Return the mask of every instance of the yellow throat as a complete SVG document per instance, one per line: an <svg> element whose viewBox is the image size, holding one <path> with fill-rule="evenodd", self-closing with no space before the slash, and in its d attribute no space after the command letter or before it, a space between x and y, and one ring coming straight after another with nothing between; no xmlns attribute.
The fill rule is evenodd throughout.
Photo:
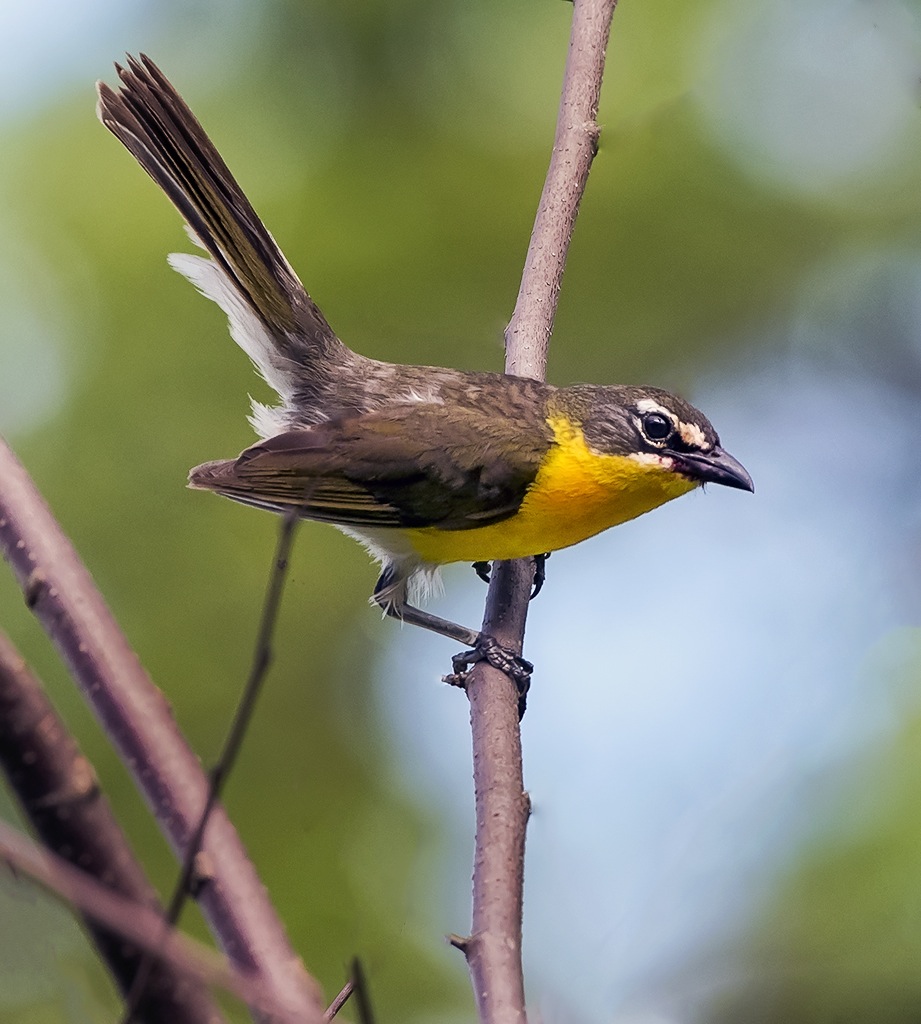
<svg viewBox="0 0 921 1024"><path fill-rule="evenodd" d="M637 517L695 488L697 483L666 468L649 456L603 454L589 448L580 425L562 415L553 415L547 418L555 436L539 471L516 514L505 520L483 527L458 531L445 531L430 527L406 531L411 545L426 562L441 564L457 561L484 561L514 559L557 550L580 542L607 529Z"/></svg>

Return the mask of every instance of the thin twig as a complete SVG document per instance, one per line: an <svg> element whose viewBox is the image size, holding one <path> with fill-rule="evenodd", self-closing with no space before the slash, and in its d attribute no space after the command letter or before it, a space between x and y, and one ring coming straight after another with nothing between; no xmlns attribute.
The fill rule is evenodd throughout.
<svg viewBox="0 0 921 1024"><path fill-rule="evenodd" d="M272 659L272 638L278 615L298 518L296 507L281 520L274 559L270 573L255 643L252 664L221 751L210 773L205 804L186 850L178 877L165 916L166 929L178 924L183 908L191 892L196 871L195 866L209 820L220 799L225 784L232 770L252 718L263 683ZM145 957L128 997L124 1022L129 1024L139 1007L155 960L152 955Z"/></svg>
<svg viewBox="0 0 921 1024"><path fill-rule="evenodd" d="M53 640L136 781L177 854L181 859L205 805L208 783L196 757L182 737L161 693L155 688L115 622L91 578L25 472L8 447L0 439L0 547L18 579L28 603ZM244 971L257 974L279 1005L286 1006L304 1022L322 1022L324 1005L321 991L290 946L281 923L226 813L219 807L212 813L201 849L210 871L197 896L203 911L232 964Z"/></svg>
<svg viewBox="0 0 921 1024"><path fill-rule="evenodd" d="M0 630L0 763L26 817L47 847L124 898L163 916L163 908L100 788L94 770L55 711L38 680L5 634ZM150 983L138 1013L147 1024L219 1024L224 1018L205 988L161 960L152 959L90 918L84 919L91 938L122 992L128 993L143 961L152 963Z"/></svg>
<svg viewBox="0 0 921 1024"><path fill-rule="evenodd" d="M353 986L353 995L356 1005L359 1024L374 1024L375 1019L365 972L361 960L357 957L352 960L351 971Z"/></svg>
<svg viewBox="0 0 921 1024"><path fill-rule="evenodd" d="M327 1022L334 1019L350 998L354 998L360 1024L374 1024L374 1016L363 966L360 959L355 957L352 961L349 979L326 1010L325 1018Z"/></svg>
<svg viewBox="0 0 921 1024"><path fill-rule="evenodd" d="M217 761L209 774L209 787L205 807L189 845L182 871L176 885L168 911L168 918L175 924L189 891L194 871L194 861L200 849L208 820L221 796L226 782L235 764L244 738L250 724L265 677L273 657L272 639L278 615L296 528L298 523L297 508L293 508L280 522L276 550L268 583L255 644L252 664L223 746Z"/></svg>
<svg viewBox="0 0 921 1024"><path fill-rule="evenodd" d="M280 1024L304 1024L305 1017L286 1003L280 1003L263 978L234 969L220 954L175 930L170 931L165 942L160 937L162 918L160 914L146 907L125 899L91 877L36 843L4 822L0 821L0 861L4 861L17 873L29 878L53 895L63 899L110 931L141 948L151 950L156 944L156 955L189 976L209 984L219 986Z"/></svg>
<svg viewBox="0 0 921 1024"><path fill-rule="evenodd" d="M467 959L480 1020L489 1024L523 1024L526 1020L521 951L524 846L529 804L524 788L517 697L509 678L481 661L472 670L466 687L470 700L477 830L474 865L472 932L470 938L455 940ZM506 372L544 379L547 353L568 247L600 132L596 121L607 41L616 0L576 0L552 157L537 213L516 306L506 332ZM517 652L521 651L533 570L529 561L496 565L488 595L483 631Z"/></svg>
<svg viewBox="0 0 921 1024"><path fill-rule="evenodd" d="M354 990L354 979L350 977L325 1011L324 1018L326 1022L332 1021L349 1000Z"/></svg>

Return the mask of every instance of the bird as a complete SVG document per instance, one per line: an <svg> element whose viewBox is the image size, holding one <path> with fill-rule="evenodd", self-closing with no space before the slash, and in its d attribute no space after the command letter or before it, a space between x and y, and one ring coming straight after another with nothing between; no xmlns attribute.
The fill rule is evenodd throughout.
<svg viewBox="0 0 921 1024"><path fill-rule="evenodd" d="M680 397L656 387L586 384L559 386L511 374L389 363L361 355L342 343L292 268L185 101L154 62L143 54L116 65L118 88L97 82L99 120L118 138L179 210L192 241L208 255L171 254L168 263L225 312L232 336L280 399L273 407L253 400L250 421L261 439L234 458L206 462L190 470L189 485L254 507L332 524L362 543L381 567L371 600L387 615L441 634L471 649L455 658L456 670L483 659L510 675L524 694L533 666L486 634L432 614L418 607L437 585L440 566L468 560L485 577L490 562L531 557L538 561L540 587L544 557L641 515L708 482L753 492L751 475L723 447L708 417Z"/></svg>

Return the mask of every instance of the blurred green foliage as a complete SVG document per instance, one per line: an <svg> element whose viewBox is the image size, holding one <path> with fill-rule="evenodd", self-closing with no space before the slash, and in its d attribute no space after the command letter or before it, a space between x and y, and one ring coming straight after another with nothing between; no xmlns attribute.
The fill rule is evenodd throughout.
<svg viewBox="0 0 921 1024"><path fill-rule="evenodd" d="M842 792L831 796L828 818L832 826L812 841L789 870L755 932L733 952L743 983L717 1000L709 1018L716 1024L745 1020L757 1024L779 1021L801 1024L876 1022L890 1024L914 1020L921 1004L921 986L917 966L921 950L921 826L916 809L921 788L921 762L918 755L921 720L916 713L907 718L890 748L872 751L857 764L840 766L850 777ZM921 652L921 631L905 629L889 640L888 648L900 651L899 667L876 665L876 678L890 676L896 693L907 696L916 691Z"/></svg>
<svg viewBox="0 0 921 1024"><path fill-rule="evenodd" d="M502 328L511 310L550 147L571 8L556 0L402 0L386 3L267 0L231 9L217 41L208 46L193 30L203 11L166 4L126 46L150 51L185 95L342 338L364 353L393 360L499 368ZM272 519L183 489L188 466L235 453L251 441L245 396L269 397L225 332L222 315L165 266L164 253L188 247L176 214L94 117L90 79L2 132L3 251L10 323L41 322L65 383L56 408L28 430L7 424L15 445L206 764L217 750L247 666L277 525ZM617 11L601 117L605 131L574 241L550 359L553 380L638 380L685 386L783 306L791 285L822 251L891 234L920 206L916 198L882 208L808 201L751 179L711 140L690 97L707 68L692 58L700 21L719 6L656 0ZM338 989L353 954L365 959L381 1021L470 1019L470 1001L461 959L443 946L412 886L437 858L439 834L391 777L389 740L368 710L369 677L385 629L364 605L375 575L362 551L332 530L307 524L300 532L277 641L277 659L226 801L299 950L330 994ZM109 1019L114 997L72 926L10 894L3 914L15 914L17 947L48 947L23 965L0 943L0 1016L16 1024ZM83 743L157 884L167 890L176 867L122 768L8 580L0 575L0 621L44 678ZM898 844L881 835L857 852L822 851L778 899L778 915L796 905L801 925L786 918L784 945L814 945L810 930L830 907L834 932L860 856L881 866ZM815 1010L812 988L754 1009L752 1000L713 1020L910 1020L911 1014L852 1013ZM40 396L44 383L29 373L29 338L12 337L1 343L25 350L26 371L15 387ZM914 892L918 879L908 830L898 841L906 890ZM899 799L910 822L915 777ZM866 942L891 965L877 934ZM836 997L852 1008L857 997L845 987ZM917 1011L916 979L907 990Z"/></svg>

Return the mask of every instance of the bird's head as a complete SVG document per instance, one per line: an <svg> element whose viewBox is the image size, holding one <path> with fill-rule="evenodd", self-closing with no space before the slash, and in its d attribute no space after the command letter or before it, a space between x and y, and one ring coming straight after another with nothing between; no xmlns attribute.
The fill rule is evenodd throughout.
<svg viewBox="0 0 921 1024"><path fill-rule="evenodd" d="M722 448L718 434L704 414L678 396L657 388L622 386L581 386L569 390L582 408L580 419L586 442L599 453L626 456L643 465L675 473L697 484L715 483L750 491L754 490L752 479L741 463Z"/></svg>

